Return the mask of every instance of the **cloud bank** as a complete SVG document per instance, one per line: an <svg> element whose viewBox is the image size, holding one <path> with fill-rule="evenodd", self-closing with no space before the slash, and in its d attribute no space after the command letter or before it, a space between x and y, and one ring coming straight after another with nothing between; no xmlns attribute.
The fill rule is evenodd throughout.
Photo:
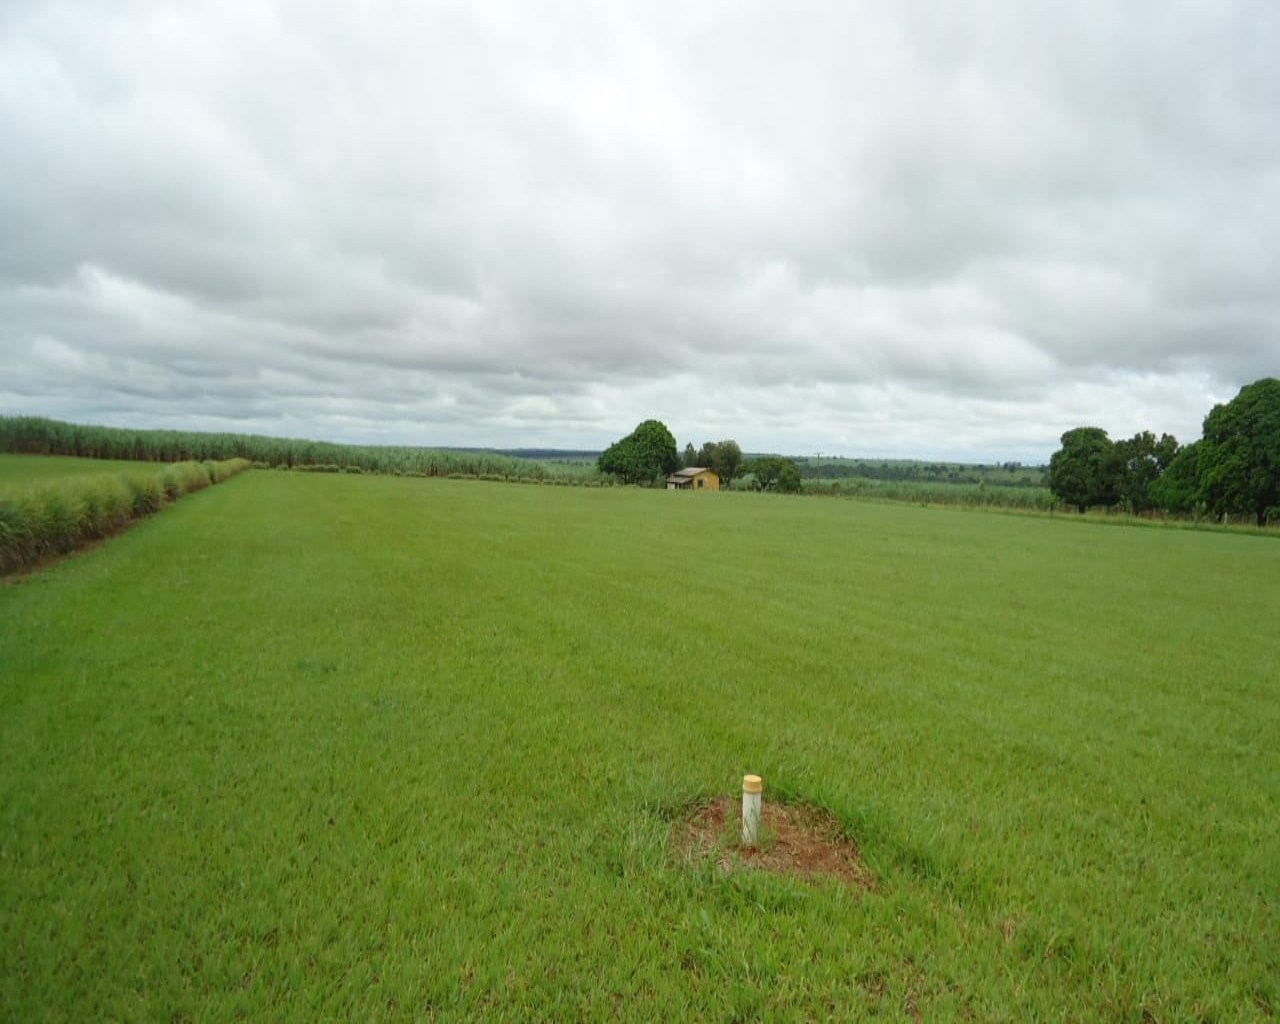
<svg viewBox="0 0 1280 1024"><path fill-rule="evenodd" d="M603 446L652 415L666 421L682 444L732 435L750 450L1043 461L1064 429L1089 422L1120 436L1147 428L1193 439L1211 405L1280 366L1280 6L1268 2L1164 3L725 3L90 3L9 1L0 22L0 410L123 425L204 428L415 444Z"/></svg>

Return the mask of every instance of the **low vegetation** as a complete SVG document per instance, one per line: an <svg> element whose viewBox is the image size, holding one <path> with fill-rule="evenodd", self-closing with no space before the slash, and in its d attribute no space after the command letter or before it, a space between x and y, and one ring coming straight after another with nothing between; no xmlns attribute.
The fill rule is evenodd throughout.
<svg viewBox="0 0 1280 1024"><path fill-rule="evenodd" d="M250 466L245 459L200 462L190 461L159 467L133 465L113 471L91 471L76 473L57 465L60 460L44 460L0 454L0 565L0 575L24 569L120 531L133 521L149 515L182 496L222 481ZM17 483L13 481L26 470L37 482ZM53 462L53 472L33 464Z"/></svg>
<svg viewBox="0 0 1280 1024"><path fill-rule="evenodd" d="M733 493L702 501L631 488L531 487L362 475L255 472L166 511L92 552L0 589L0 1018L84 1020L864 1019L1268 1022L1280 1003L1280 617L1280 544L1259 535L1087 526L1088 521ZM679 836L698 809L735 797L748 770L765 777L765 800L820 812L838 849L856 852L857 879L732 868L687 851Z"/></svg>

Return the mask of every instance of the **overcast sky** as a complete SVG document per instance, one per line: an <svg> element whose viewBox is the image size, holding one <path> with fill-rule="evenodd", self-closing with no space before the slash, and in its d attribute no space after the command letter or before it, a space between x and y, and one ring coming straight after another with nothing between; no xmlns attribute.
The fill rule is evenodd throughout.
<svg viewBox="0 0 1280 1024"><path fill-rule="evenodd" d="M0 410L95 423L245 431L361 442L598 448L652 416L666 421L681 444L733 436L749 451L1045 461L1065 428L1092 423L1122 437L1144 428L1193 440L1211 406L1280 367L1280 3L1271 0L1004 2L414 2L75 2L0 2Z"/></svg>

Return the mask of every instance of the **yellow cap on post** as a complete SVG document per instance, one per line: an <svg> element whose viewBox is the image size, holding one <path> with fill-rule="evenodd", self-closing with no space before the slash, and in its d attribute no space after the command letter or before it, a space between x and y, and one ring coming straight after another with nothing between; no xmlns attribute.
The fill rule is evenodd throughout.
<svg viewBox="0 0 1280 1024"><path fill-rule="evenodd" d="M762 779L759 775L748 774L743 776L743 793L762 793Z"/></svg>

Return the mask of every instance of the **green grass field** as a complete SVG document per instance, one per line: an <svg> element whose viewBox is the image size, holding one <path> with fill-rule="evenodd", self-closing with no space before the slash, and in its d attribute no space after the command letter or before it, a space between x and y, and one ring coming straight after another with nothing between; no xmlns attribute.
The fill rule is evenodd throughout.
<svg viewBox="0 0 1280 1024"><path fill-rule="evenodd" d="M1098 529L1077 520L754 495L542 487L385 477L252 472L184 499L102 546L0 588L0 1020L820 1019L1270 1021L1280 1005L1280 547L1267 537L1150 529ZM745 770L764 775L765 795L827 807L856 840L876 882L871 891L687 863L669 839L672 824L698 798L735 792Z"/></svg>

